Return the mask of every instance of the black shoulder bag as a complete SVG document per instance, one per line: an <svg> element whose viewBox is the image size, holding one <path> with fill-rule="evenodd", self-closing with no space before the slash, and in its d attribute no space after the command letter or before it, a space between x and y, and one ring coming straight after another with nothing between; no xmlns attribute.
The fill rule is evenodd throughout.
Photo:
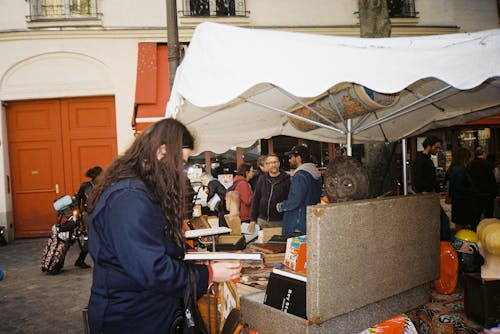
<svg viewBox="0 0 500 334"><path fill-rule="evenodd" d="M174 315L174 319L170 329L170 334L208 334L208 332L198 308L196 294L196 281L192 266L186 263L187 273L187 280L188 280L184 296L183 302L180 309L177 310Z"/></svg>

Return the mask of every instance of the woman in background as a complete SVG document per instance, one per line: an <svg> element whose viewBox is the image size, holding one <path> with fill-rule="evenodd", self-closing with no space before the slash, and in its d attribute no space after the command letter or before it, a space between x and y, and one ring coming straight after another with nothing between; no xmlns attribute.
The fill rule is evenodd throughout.
<svg viewBox="0 0 500 334"><path fill-rule="evenodd" d="M96 179L101 173L103 169L99 166L94 166L86 171L85 176L91 179L90 181L86 181L81 184L77 193L75 196L85 227L88 232L89 223L91 222L90 215L87 209L88 203L88 198L92 189L95 184ZM91 267L86 262L85 264L85 259L88 253L88 240L85 239L83 243L81 251L79 256L75 262L75 266L86 269Z"/></svg>
<svg viewBox="0 0 500 334"><path fill-rule="evenodd" d="M473 199L475 188L472 180L466 167L471 158L471 153L465 148L459 148L452 154L452 161L447 173L447 177L449 180L449 184L448 193L451 200L451 205L452 209L451 220L462 228L473 226L474 216L474 203Z"/></svg>
<svg viewBox="0 0 500 334"><path fill-rule="evenodd" d="M240 165L237 170L237 173L234 179L232 188L239 193L240 197L240 205L239 212L241 223L249 223L251 219L251 205L253 196L253 192L249 182L253 177L253 168L251 164L245 162Z"/></svg>

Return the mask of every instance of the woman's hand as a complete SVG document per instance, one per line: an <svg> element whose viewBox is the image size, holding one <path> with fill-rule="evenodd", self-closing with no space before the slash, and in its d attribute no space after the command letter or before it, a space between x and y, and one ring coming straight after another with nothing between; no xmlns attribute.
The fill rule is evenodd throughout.
<svg viewBox="0 0 500 334"><path fill-rule="evenodd" d="M240 261L222 261L218 262L212 262L211 265L213 273L213 281L219 283L233 280L239 278L242 265Z"/></svg>

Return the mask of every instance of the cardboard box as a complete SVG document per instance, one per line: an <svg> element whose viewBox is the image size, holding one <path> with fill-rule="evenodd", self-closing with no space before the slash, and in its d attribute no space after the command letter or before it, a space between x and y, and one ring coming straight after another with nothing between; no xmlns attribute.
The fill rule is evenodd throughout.
<svg viewBox="0 0 500 334"><path fill-rule="evenodd" d="M285 257L283 262L286 266L295 271L303 273L307 273L307 236L303 236L295 237L287 239Z"/></svg>
<svg viewBox="0 0 500 334"><path fill-rule="evenodd" d="M488 327L500 324L500 280L486 280L482 279L480 273L466 273L464 276L464 302L465 314L471 319L484 326Z"/></svg>

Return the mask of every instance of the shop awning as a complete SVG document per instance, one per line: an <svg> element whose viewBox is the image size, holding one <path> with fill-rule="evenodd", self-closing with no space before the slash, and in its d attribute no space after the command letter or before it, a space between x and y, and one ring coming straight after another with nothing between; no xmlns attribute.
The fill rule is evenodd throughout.
<svg viewBox="0 0 500 334"><path fill-rule="evenodd" d="M327 142L345 143L349 134L355 143L397 140L422 133L431 129L461 124L500 113L500 29L472 33L404 38L367 39L316 35L259 29L240 28L211 23L198 25L183 61L177 71L171 97L167 109L166 117L177 117L197 134L198 151L209 150L220 153L231 147L249 147L256 139L284 135ZM361 100L349 93L345 93L338 87L355 83L362 86L369 97L379 93L397 95L392 104L367 113L357 113L356 109ZM320 105L326 101L324 108L336 117L329 119L309 106ZM297 127L296 120L310 126Z"/></svg>
<svg viewBox="0 0 500 334"><path fill-rule="evenodd" d="M168 62L168 50L166 45L162 45L155 43L138 43L138 54L137 73L134 111L132 119L132 127L136 132L140 132L155 121L164 118L165 109L170 94Z"/></svg>

